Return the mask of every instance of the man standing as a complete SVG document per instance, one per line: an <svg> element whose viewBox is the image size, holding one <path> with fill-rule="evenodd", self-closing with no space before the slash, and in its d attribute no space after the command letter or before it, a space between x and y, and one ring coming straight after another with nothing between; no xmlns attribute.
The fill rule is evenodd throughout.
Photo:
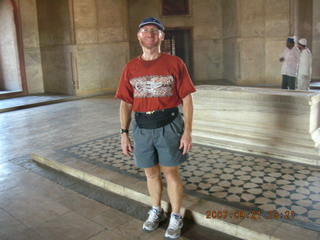
<svg viewBox="0 0 320 240"><path fill-rule="evenodd" d="M300 56L298 74L298 84L297 89L300 90L309 90L309 86L311 81L312 71L312 56L311 52L307 47L307 40L305 39L300 39L298 43L298 47L301 51Z"/></svg>
<svg viewBox="0 0 320 240"><path fill-rule="evenodd" d="M143 52L141 56L133 59L126 65L123 71L116 97L120 99L121 145L123 154L129 156L133 153L136 166L144 169L146 176L148 189L153 206L149 212L149 216L143 225L143 230L149 232L154 231L166 217L161 205L162 184L161 177L162 171L166 179L168 194L172 209L169 225L165 233L166 239L176 239L180 237L183 224L183 219L180 212L183 194L183 186L179 172L179 165L186 160L189 151L192 145L191 133L192 127L193 106L191 94L195 89L185 65L181 59L161 52L160 47L161 43L164 39L164 26L159 20L150 17L143 20L139 25L137 36ZM132 147L128 131L131 119L131 111L134 111L133 131L134 147ZM177 108L179 104L183 105L184 118Z"/></svg>
<svg viewBox="0 0 320 240"><path fill-rule="evenodd" d="M288 38L287 40L286 47L283 52L279 60L282 62L281 75L282 73L282 89L289 89L294 90L296 87L296 80L298 67L299 57L299 50L294 45L294 39L292 38Z"/></svg>

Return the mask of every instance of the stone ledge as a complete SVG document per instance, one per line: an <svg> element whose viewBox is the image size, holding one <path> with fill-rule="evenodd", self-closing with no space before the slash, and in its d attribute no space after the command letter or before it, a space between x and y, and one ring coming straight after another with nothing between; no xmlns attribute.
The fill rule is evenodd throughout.
<svg viewBox="0 0 320 240"><path fill-rule="evenodd" d="M320 105L320 96L319 92L313 91L288 91L280 89L239 87L235 86L211 86L203 85L197 87L197 92L193 94L194 106L193 136L196 143L203 144L214 144L222 147L221 143L237 150L260 153L263 153L270 156L279 157L286 155L286 160L319 166L320 162L319 147L320 149L320 125L319 121Z"/></svg>
<svg viewBox="0 0 320 240"><path fill-rule="evenodd" d="M150 205L150 201L144 181L138 180L132 177L123 175L119 173L106 169L98 168L91 164L85 162L81 162L71 158L60 160L52 153L42 154L32 153L31 157L34 161L38 162L56 170L60 171L84 181L105 189L109 191L145 204ZM234 208L218 203L208 201L188 195L186 195L183 203L185 216L191 218L198 224L205 227L226 233L233 236L245 239L256 240L269 240L292 239L291 237L279 238L274 234L278 230L279 226L288 227L292 225L274 220L270 220L262 219L263 223L259 224L260 228L256 226L260 220L256 220L248 224L248 219L236 219L232 218L220 219L206 219L205 211L213 210L233 212L239 210ZM293 226L297 234L303 232L316 236L316 232ZM168 210L169 206L168 198L165 194L162 204L165 210ZM315 239L317 237L309 239Z"/></svg>

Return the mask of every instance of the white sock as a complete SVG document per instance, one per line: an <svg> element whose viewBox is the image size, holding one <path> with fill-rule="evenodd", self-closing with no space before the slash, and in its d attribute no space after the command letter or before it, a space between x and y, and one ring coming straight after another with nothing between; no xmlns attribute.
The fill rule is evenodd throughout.
<svg viewBox="0 0 320 240"><path fill-rule="evenodd" d="M161 211L161 207L159 206L153 206L152 208L158 211Z"/></svg>
<svg viewBox="0 0 320 240"><path fill-rule="evenodd" d="M175 215L181 217L182 219L182 215L180 213L176 213L172 212L171 215Z"/></svg>

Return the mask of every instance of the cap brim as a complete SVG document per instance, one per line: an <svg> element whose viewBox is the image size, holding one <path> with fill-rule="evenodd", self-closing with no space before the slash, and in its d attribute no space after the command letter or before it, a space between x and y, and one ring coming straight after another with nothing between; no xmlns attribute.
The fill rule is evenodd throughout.
<svg viewBox="0 0 320 240"><path fill-rule="evenodd" d="M159 29L163 31L164 31L165 28L163 28L165 27L157 23L153 22L145 22L141 24L140 23L139 28L140 28L147 25L154 25Z"/></svg>

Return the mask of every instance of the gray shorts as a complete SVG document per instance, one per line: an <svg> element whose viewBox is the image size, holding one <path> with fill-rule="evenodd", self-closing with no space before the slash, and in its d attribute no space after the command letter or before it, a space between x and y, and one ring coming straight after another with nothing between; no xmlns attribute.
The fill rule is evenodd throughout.
<svg viewBox="0 0 320 240"><path fill-rule="evenodd" d="M138 127L135 121L132 122L133 135L134 145L134 160L137 167L142 168L149 168L159 164L162 166L178 166L187 159L187 154L183 155L182 152L183 149L179 150L180 140L183 133L184 127L184 122L180 112L175 120L163 127L158 128L154 129L144 129Z"/></svg>

